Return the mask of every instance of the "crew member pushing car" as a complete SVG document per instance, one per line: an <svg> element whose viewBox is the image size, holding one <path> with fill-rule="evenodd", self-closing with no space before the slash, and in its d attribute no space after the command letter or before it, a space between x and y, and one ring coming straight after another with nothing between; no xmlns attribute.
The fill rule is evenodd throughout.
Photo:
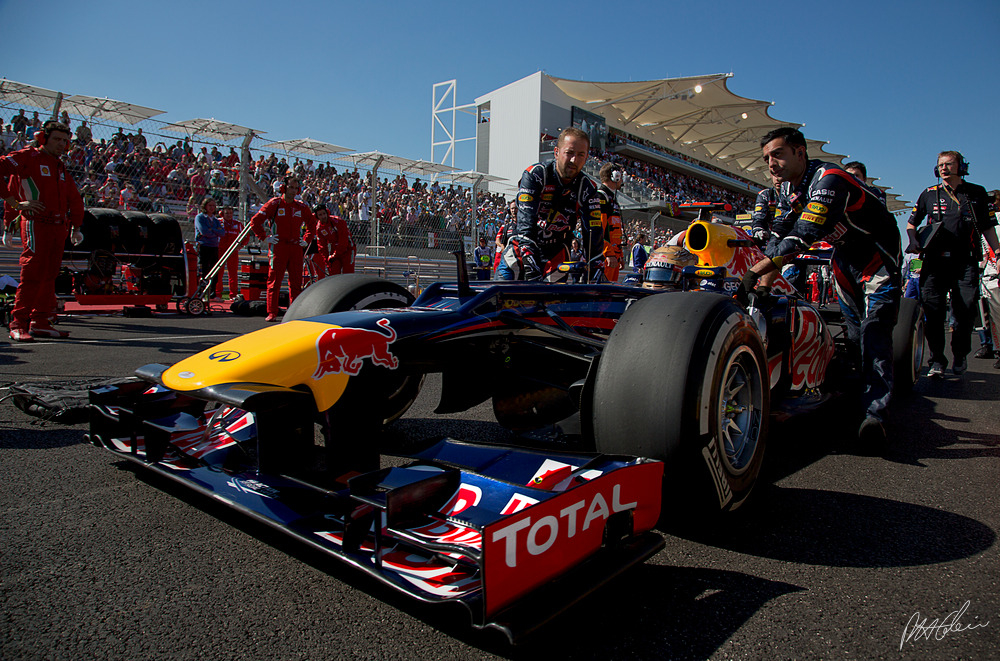
<svg viewBox="0 0 1000 661"><path fill-rule="evenodd" d="M807 249L817 240L824 239L834 245L833 266L842 312L846 321L848 343L854 355L860 355L865 418L858 430L859 439L873 447L886 441L886 411L891 397L893 356L892 333L898 314L901 285L899 232L893 217L873 192L837 165L808 159L805 138L797 129L783 127L767 133L761 141L763 156L773 177L783 182L781 194L789 210L786 215L790 228L787 235L765 252L767 256L744 274L740 295L745 297L763 275L779 269L785 260Z"/></svg>
<svg viewBox="0 0 1000 661"><path fill-rule="evenodd" d="M589 137L578 128L566 128L559 136L555 150L555 160L530 166L522 175L518 195L517 217L514 233L503 259L519 279L532 280L555 272L560 264L569 259L570 245L575 227L579 223L583 236L583 244L589 259L603 252L600 203L594 183L582 172L589 154Z"/></svg>

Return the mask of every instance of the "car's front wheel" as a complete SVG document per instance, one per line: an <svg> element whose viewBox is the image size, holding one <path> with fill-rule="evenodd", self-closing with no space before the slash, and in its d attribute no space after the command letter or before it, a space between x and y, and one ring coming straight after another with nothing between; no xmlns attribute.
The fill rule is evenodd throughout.
<svg viewBox="0 0 1000 661"><path fill-rule="evenodd" d="M665 462L665 516L670 516L670 503L685 503L685 509L732 511L747 499L759 474L764 454L769 402L769 387L763 343L752 320L729 297L701 292L651 295L633 304L616 325L601 356L594 381L593 424L596 449L602 452L628 454L660 459Z"/></svg>

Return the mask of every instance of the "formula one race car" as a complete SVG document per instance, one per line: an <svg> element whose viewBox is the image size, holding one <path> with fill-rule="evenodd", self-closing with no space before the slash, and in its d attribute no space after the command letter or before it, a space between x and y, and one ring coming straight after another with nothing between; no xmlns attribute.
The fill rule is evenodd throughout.
<svg viewBox="0 0 1000 661"><path fill-rule="evenodd" d="M545 620L523 612L524 596L544 586L547 595L585 592L660 549L663 540L651 530L660 514L661 494L683 493L688 503L723 512L738 508L750 494L763 460L769 415L816 406L832 393L829 368L838 350L827 319L780 278L768 303L747 310L731 296L743 272L762 255L743 230L697 221L688 228L684 242L699 264L662 266L674 275L672 287L653 289L613 285L469 282L460 255L458 283L434 283L415 301L397 284L362 275L333 276L310 285L289 307L283 322L229 341L170 366L149 365L137 370L137 382L92 391L90 441L277 527L426 601L456 600L470 607L476 626L495 626L514 636ZM547 430L533 439L574 438L577 445L538 451L467 444L448 439L416 455L409 466L380 470L377 431L408 411L428 372L443 375L438 413L460 412L491 399L497 422L515 431ZM900 321L901 363L913 363L914 346L922 331L913 315L904 311ZM546 602L547 616L559 611Z"/></svg>

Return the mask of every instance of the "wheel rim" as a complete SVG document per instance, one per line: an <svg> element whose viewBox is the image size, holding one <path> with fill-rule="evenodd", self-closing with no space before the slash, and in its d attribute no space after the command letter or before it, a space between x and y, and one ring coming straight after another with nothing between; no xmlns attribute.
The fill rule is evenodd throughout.
<svg viewBox="0 0 1000 661"><path fill-rule="evenodd" d="M741 346L731 354L727 361L719 395L717 416L719 437L728 471L737 475L743 472L751 462L757 450L760 438L763 402L763 379L754 354L747 346Z"/></svg>

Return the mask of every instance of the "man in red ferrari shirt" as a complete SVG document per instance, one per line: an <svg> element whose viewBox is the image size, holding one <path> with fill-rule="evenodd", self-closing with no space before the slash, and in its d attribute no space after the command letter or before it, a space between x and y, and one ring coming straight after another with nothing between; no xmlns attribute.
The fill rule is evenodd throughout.
<svg viewBox="0 0 1000 661"><path fill-rule="evenodd" d="M233 208L229 206L223 206L220 213L224 232L219 244L219 256L223 255L235 241L243 229L243 224L233 216ZM239 249L235 249L227 260L224 269L227 275L230 299L235 298L239 292L237 275L239 263ZM217 280L216 293L217 297L221 298L223 293L223 281L221 271Z"/></svg>
<svg viewBox="0 0 1000 661"><path fill-rule="evenodd" d="M353 263L351 233L346 223L341 217L329 214L328 209L321 205L315 212L317 220L317 234L319 245L319 251L325 259L326 263L321 269L325 277L327 271L332 275L351 272L345 269Z"/></svg>
<svg viewBox="0 0 1000 661"><path fill-rule="evenodd" d="M288 272L290 302L296 298L301 290L303 263L303 249L312 239L315 234L316 220L308 206L295 198L301 190L301 182L293 176L286 176L279 190L280 195L269 200L251 219L254 235L270 244L269 269L267 284L267 322L277 321L277 315L280 311L279 295L284 273ZM266 222L271 225L270 237L265 229ZM304 225L306 234L301 234Z"/></svg>
<svg viewBox="0 0 1000 661"><path fill-rule="evenodd" d="M77 186L61 160L73 137L68 127L55 121L47 121L38 133L40 147L30 147L0 158L0 179L10 178L20 186L4 191L6 206L20 215L22 250L19 262L21 271L9 328L11 339L18 342L32 341L34 337L54 338L67 337L68 332L55 329L51 324L56 310L55 282L68 232L73 228L72 238L74 245L82 242L83 236L79 229L82 223L84 208Z"/></svg>

